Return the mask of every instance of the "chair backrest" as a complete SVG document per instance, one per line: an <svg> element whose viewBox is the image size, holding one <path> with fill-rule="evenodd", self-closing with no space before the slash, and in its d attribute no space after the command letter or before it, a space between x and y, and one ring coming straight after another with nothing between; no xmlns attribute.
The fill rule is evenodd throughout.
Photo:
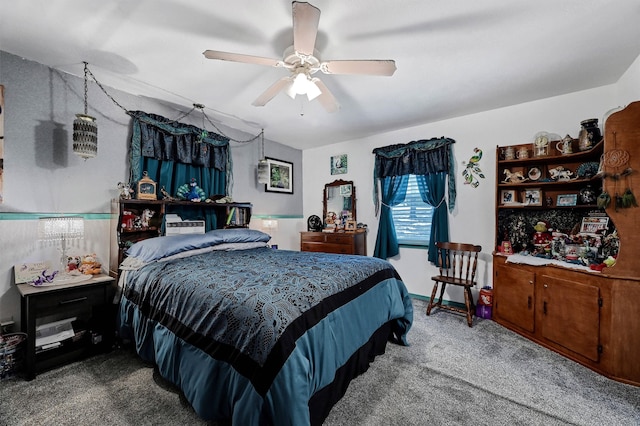
<svg viewBox="0 0 640 426"><path fill-rule="evenodd" d="M475 278L478 254L481 250L481 246L472 244L449 242L437 242L436 245L438 251L437 258L437 264L440 270L440 275L475 283Z"/></svg>

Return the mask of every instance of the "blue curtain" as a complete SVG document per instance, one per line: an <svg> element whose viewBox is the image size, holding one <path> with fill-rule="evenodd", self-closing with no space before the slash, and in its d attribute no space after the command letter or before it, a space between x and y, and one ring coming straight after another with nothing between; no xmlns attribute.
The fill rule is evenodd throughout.
<svg viewBox="0 0 640 426"><path fill-rule="evenodd" d="M229 195L232 169L228 138L193 126L172 121L164 117L139 111L128 113L133 117L132 130L132 138L130 156L131 182L141 179L143 170L147 172L149 177L158 183L158 189L163 188L174 197L178 188L194 179L208 197L216 195ZM178 214L184 219L206 219L207 230L217 229L216 217L213 209L182 209L178 206L173 206L170 212Z"/></svg>
<svg viewBox="0 0 640 426"><path fill-rule="evenodd" d="M447 204L445 200L446 189L447 173L441 172L427 175L417 175L416 178L421 197L424 202L434 207L431 230L428 248L428 260L434 264L437 260L437 251L435 245L436 242L449 242L449 234L447 208Z"/></svg>
<svg viewBox="0 0 640 426"><path fill-rule="evenodd" d="M391 207L399 204L404 201L408 184L408 174L401 176L389 176L381 180L382 192L382 205L380 211L380 217L375 249L373 256L383 259L395 256L399 253L399 248L391 211Z"/></svg>
<svg viewBox="0 0 640 426"><path fill-rule="evenodd" d="M450 212L454 209L456 196L455 177L455 167L452 149L453 139L443 137L426 140L413 141L407 144L398 144L374 149L375 158L374 179L374 203L376 207L376 213L380 212L380 221L374 256L386 259L399 253L397 239L389 205L400 196L400 193L393 193L394 181L387 179L394 177L416 175L422 200L435 208L433 218L430 239L428 245L429 249L428 260L434 262L436 258L435 242L440 241L449 241L447 205ZM382 190L382 207L379 199L377 182L379 179ZM401 198L401 203L406 193L406 184Z"/></svg>

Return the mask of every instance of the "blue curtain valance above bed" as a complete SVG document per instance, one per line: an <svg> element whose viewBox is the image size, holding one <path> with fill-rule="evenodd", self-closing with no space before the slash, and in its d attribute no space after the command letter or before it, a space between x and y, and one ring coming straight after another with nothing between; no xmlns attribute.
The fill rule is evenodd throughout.
<svg viewBox="0 0 640 426"><path fill-rule="evenodd" d="M143 176L140 167L140 157L146 157L161 161L171 161L189 165L215 169L221 172L231 173L231 157L229 153L229 139L218 134L201 129L195 126L177 122L161 116L140 111L130 111L129 115L133 118L131 153L132 180L137 181Z"/></svg>

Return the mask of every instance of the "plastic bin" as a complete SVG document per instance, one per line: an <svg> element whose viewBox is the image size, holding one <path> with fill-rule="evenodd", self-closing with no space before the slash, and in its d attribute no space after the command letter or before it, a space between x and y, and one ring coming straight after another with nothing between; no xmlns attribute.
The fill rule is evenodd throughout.
<svg viewBox="0 0 640 426"><path fill-rule="evenodd" d="M24 347L27 337L26 333L12 333L8 334L0 335L0 380L6 379L14 376L20 369L22 365L24 357Z"/></svg>

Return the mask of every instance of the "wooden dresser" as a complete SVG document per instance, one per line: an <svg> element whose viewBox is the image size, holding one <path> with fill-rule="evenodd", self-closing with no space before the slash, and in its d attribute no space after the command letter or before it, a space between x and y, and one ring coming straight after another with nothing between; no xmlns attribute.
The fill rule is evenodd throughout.
<svg viewBox="0 0 640 426"><path fill-rule="evenodd" d="M366 230L362 229L358 229L354 232L341 232L335 233L313 232L300 232L300 251L333 253L342 254L353 254L366 256Z"/></svg>

